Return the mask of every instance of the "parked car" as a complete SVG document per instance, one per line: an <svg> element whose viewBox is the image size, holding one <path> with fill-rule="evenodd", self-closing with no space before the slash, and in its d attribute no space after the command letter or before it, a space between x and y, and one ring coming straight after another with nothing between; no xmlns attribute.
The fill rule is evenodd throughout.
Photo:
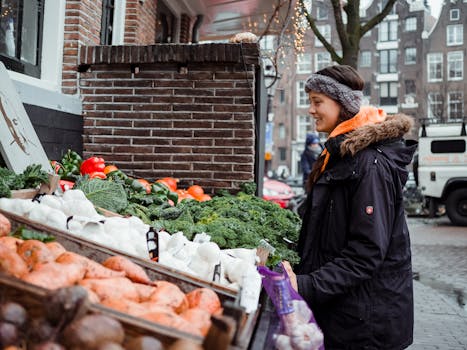
<svg viewBox="0 0 467 350"><path fill-rule="evenodd" d="M274 202L278 204L283 208L285 208L288 206L289 202L295 195L291 187L283 182L271 179L265 178L263 186L263 199Z"/></svg>

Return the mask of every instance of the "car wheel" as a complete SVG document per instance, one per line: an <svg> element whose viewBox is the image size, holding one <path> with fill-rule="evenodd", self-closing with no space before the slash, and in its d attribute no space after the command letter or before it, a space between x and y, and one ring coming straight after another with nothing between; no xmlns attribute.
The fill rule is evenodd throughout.
<svg viewBox="0 0 467 350"><path fill-rule="evenodd" d="M452 223L463 226L467 226L467 188L462 189L458 189L450 193L447 199L446 204L446 211L448 216Z"/></svg>

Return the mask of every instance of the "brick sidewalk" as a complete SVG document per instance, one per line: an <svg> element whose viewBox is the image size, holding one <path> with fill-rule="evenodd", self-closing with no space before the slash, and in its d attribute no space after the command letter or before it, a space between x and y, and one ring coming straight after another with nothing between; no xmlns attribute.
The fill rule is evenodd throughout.
<svg viewBox="0 0 467 350"><path fill-rule="evenodd" d="M414 280L415 317L414 342L408 349L411 350L429 350L433 349L454 350L463 349L467 350L467 312L463 310L438 292L430 287L424 285L420 282Z"/></svg>

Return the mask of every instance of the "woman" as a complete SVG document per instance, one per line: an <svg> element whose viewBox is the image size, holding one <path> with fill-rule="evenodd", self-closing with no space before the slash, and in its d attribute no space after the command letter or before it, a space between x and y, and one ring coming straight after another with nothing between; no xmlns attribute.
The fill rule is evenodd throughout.
<svg viewBox="0 0 467 350"><path fill-rule="evenodd" d="M386 116L385 112L374 107L361 107L363 80L352 67L342 65L328 67L310 76L304 85L310 101L309 113L315 119L316 131L330 133L324 151L316 162L308 180L309 193L298 246L298 250L301 260L293 272L289 263L285 264L293 285L310 306L324 335L326 349L403 349L412 343L413 331L413 300L411 258L409 234L404 214L402 190L408 176L406 168L412 158L417 144L407 145L402 138L412 127L412 120L404 115Z"/></svg>

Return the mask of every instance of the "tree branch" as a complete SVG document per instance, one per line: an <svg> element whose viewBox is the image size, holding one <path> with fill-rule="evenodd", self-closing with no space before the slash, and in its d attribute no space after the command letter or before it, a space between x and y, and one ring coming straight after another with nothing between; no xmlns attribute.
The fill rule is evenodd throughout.
<svg viewBox="0 0 467 350"><path fill-rule="evenodd" d="M342 47L348 46L349 42L348 34L345 30L345 26L343 22L342 13L341 0L331 0L331 2L333 9L335 19L336 27L336 28L341 44Z"/></svg>
<svg viewBox="0 0 467 350"><path fill-rule="evenodd" d="M332 60L341 63L342 59L336 52L334 48L331 45L323 36L318 29L316 25L315 20L308 11L303 1L304 0L298 0L303 13L308 21L309 25L313 32L316 36L322 43L326 49L331 55Z"/></svg>
<svg viewBox="0 0 467 350"><path fill-rule="evenodd" d="M381 22L389 13L393 7L393 6L397 0L388 0L385 7L384 8L381 12L372 18L362 26L360 28L360 32L361 36L362 36L370 30Z"/></svg>

